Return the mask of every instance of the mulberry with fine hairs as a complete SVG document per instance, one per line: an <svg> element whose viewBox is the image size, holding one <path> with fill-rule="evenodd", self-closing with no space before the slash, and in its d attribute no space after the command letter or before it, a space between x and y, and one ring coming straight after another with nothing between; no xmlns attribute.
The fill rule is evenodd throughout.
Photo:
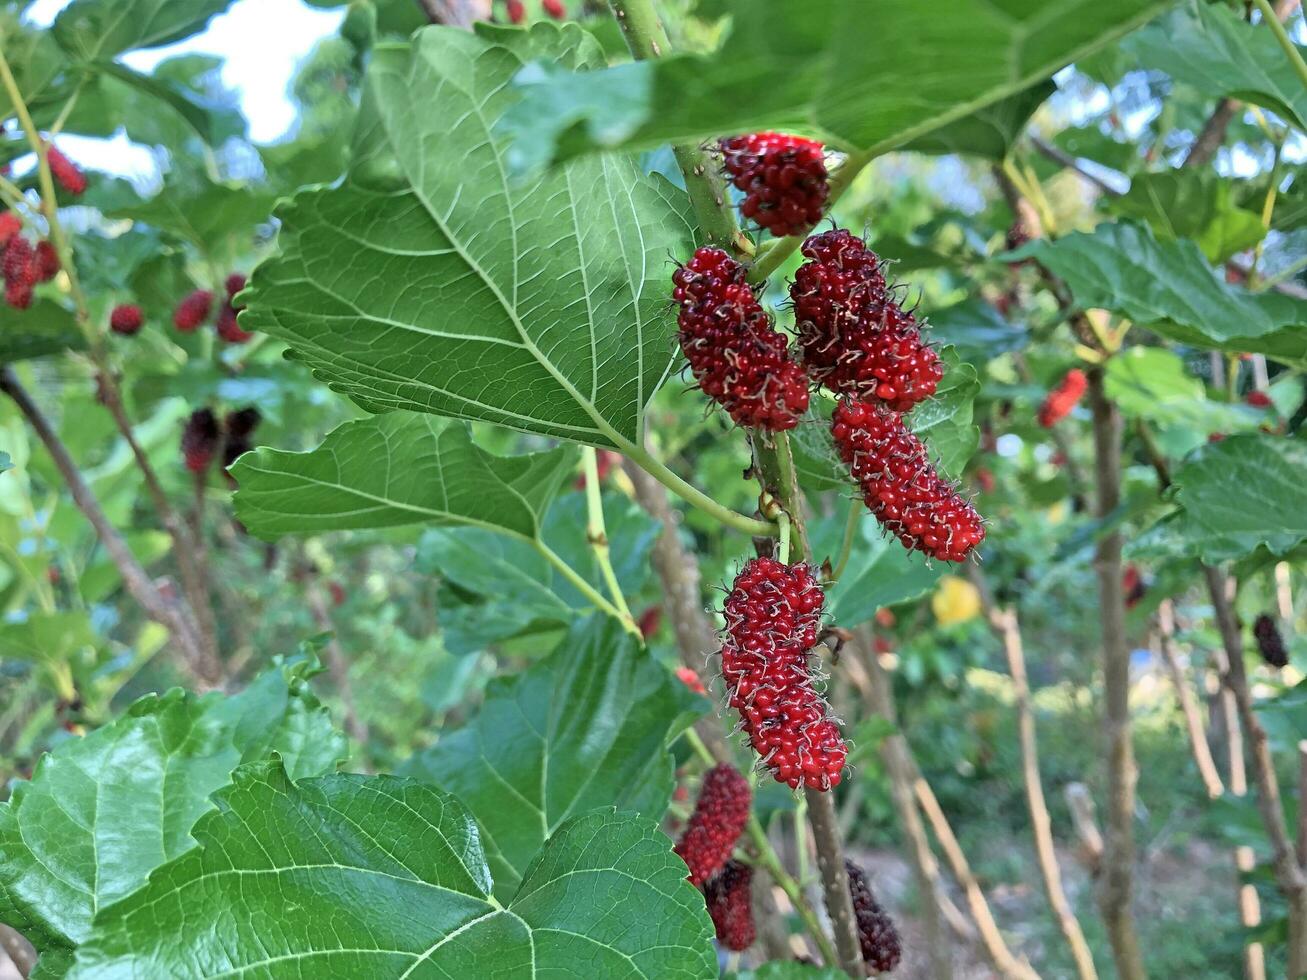
<svg viewBox="0 0 1307 980"><path fill-rule="evenodd" d="M892 972L900 962L902 950L900 937L892 920L875 899L864 871L850 860L845 862L863 958L869 975Z"/></svg>
<svg viewBox="0 0 1307 980"><path fill-rule="evenodd" d="M673 298L679 305L679 343L700 388L742 426L779 431L792 429L808 406L809 392L803 368L792 355L786 336L773 328L772 321L747 282L744 267L718 248L698 248L691 260L673 274Z"/></svg>
<svg viewBox="0 0 1307 980"><path fill-rule="evenodd" d="M221 437L219 422L214 412L206 407L194 411L187 420L181 439L181 450L186 468L196 475L202 474L209 469L219 448Z"/></svg>
<svg viewBox="0 0 1307 980"><path fill-rule="evenodd" d="M1267 664L1277 669L1287 666L1289 659L1283 638L1274 618L1264 612L1254 620L1253 631L1260 653Z"/></svg>
<svg viewBox="0 0 1307 980"><path fill-rule="evenodd" d="M720 144L725 172L735 186L746 195L740 207L742 215L779 237L803 233L820 221L829 193L828 173L825 165L823 144L817 141L775 132L762 132L721 139Z"/></svg>
<svg viewBox="0 0 1307 980"><path fill-rule="evenodd" d="M865 504L878 521L909 550L917 550L943 561L962 562L985 537L984 523L970 502L961 497L955 486L940 476L931 463L926 447L904 424L901 414L877 405L846 399L838 405L832 419L832 435L839 454L860 487Z"/></svg>
<svg viewBox="0 0 1307 980"><path fill-rule="evenodd" d="M1049 392L1039 410L1038 421L1043 428L1050 428L1071 412L1083 396L1087 388L1087 376L1079 369L1071 369L1053 390Z"/></svg>
<svg viewBox="0 0 1307 980"><path fill-rule="evenodd" d="M830 718L826 702L816 688L809 653L818 638L824 596L812 569L805 564L786 565L772 558L751 559L740 572L724 604L726 635L720 657L729 704L739 712L743 729L752 748L776 780L797 789L801 786L826 791L839 784L848 752L837 724Z"/></svg>
<svg viewBox="0 0 1307 980"><path fill-rule="evenodd" d="M211 311L214 297L211 291L204 289L196 289L185 297L175 309L173 319L175 327L181 332L193 332L207 320Z"/></svg>
<svg viewBox="0 0 1307 980"><path fill-rule="evenodd" d="M77 165L69 159L55 145L49 145L47 152L47 159L52 175L64 190L75 196L83 194L87 187L87 180L85 175Z"/></svg>
<svg viewBox="0 0 1307 980"><path fill-rule="evenodd" d="M842 228L809 237L801 249L808 261L801 265L790 288L804 364L812 378L833 392L864 400L877 399L896 411L904 412L934 394L944 371L937 353L922 340L920 325L914 314L903 309L885 275L883 262L858 238Z"/></svg>
<svg viewBox="0 0 1307 980"><path fill-rule="evenodd" d="M704 884L704 892L706 905L714 925L718 941L728 950L736 952L745 950L755 942L756 934L751 898L752 867L731 859L715 877Z"/></svg>
<svg viewBox="0 0 1307 980"><path fill-rule="evenodd" d="M115 306L110 315L110 327L113 332L127 336L136 334L141 328L144 322L143 312L140 306L127 304Z"/></svg>
<svg viewBox="0 0 1307 980"><path fill-rule="evenodd" d="M748 822L751 800L751 791L747 779L731 765L722 763L709 770L704 777L694 811L674 849L689 868L689 881L698 887L722 868L731 856L736 842Z"/></svg>

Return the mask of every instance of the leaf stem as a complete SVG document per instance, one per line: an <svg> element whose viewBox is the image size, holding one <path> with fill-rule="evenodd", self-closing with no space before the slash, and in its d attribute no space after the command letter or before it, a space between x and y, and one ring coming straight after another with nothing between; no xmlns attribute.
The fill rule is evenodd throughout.
<svg viewBox="0 0 1307 980"><path fill-rule="evenodd" d="M1271 29L1289 61L1298 75L1303 85L1307 87L1307 63L1288 34L1276 13L1269 0L1253 0L1262 15L1262 19Z"/></svg>
<svg viewBox="0 0 1307 980"><path fill-rule="evenodd" d="M577 589L597 609L618 620L628 632L632 632L642 640L641 634L628 614L625 616L541 539L537 537L532 542L539 553Z"/></svg>
<svg viewBox="0 0 1307 980"><path fill-rule="evenodd" d="M583 460L588 517L587 536L613 604L623 620L623 625L629 631L640 632L634 621L611 563L609 543L607 537L597 460L597 451L592 447L583 447Z"/></svg>
<svg viewBox="0 0 1307 980"><path fill-rule="evenodd" d="M817 945L823 957L828 964L838 963L837 953L796 879L787 872L756 815L751 810L746 830L757 853L757 860L784 892ZM688 728L683 735L692 749L707 766L717 765L718 761L693 728Z"/></svg>
<svg viewBox="0 0 1307 980"><path fill-rule="evenodd" d="M779 560L784 564L789 565L791 538L791 523L788 515L783 510L778 516L779 534Z"/></svg>
<svg viewBox="0 0 1307 980"><path fill-rule="evenodd" d="M833 584L841 578L848 564L861 522L862 512L862 502L855 497L851 499L850 506L840 553L835 567L832 572L829 582Z"/></svg>
<svg viewBox="0 0 1307 980"><path fill-rule="evenodd" d="M725 525L752 536L774 537L779 533L775 524L746 516L728 508L684 480L646 449L632 444L623 447L623 451L629 458L675 494Z"/></svg>
<svg viewBox="0 0 1307 980"><path fill-rule="evenodd" d="M749 271L749 281L756 284L765 280L774 272L800 247L807 237L806 233L772 240L761 248ZM851 151L845 155L844 163L830 176L827 203L828 211L848 189L856 178L873 159L873 154L865 151Z"/></svg>

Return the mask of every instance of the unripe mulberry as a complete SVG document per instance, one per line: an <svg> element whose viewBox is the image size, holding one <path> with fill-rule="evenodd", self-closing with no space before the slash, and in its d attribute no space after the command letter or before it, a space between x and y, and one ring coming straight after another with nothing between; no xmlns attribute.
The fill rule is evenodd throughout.
<svg viewBox="0 0 1307 980"><path fill-rule="evenodd" d="M944 371L937 353L923 341L916 316L902 308L884 274L883 262L859 238L840 228L809 237L801 249L808 260L800 267L790 288L804 364L812 377L833 392L864 400L878 399L896 411L906 411L935 392Z"/></svg>
<svg viewBox="0 0 1307 980"><path fill-rule="evenodd" d="M900 938L893 921L875 899L863 870L849 860L845 862L863 957L869 974L893 972L900 960L902 951Z"/></svg>
<svg viewBox="0 0 1307 980"><path fill-rule="evenodd" d="M1288 655L1284 642L1274 618L1267 614L1260 614L1254 622L1253 631L1260 653L1267 664L1277 669L1285 667L1289 661Z"/></svg>
<svg viewBox="0 0 1307 980"><path fill-rule="evenodd" d="M10 239L21 231L22 223L21 218L14 211L10 210L0 213L0 246L6 245Z"/></svg>
<svg viewBox="0 0 1307 980"><path fill-rule="evenodd" d="M542 0L541 6L545 13L550 17L557 20L562 20L566 18L566 9L562 0Z"/></svg>
<svg viewBox="0 0 1307 980"><path fill-rule="evenodd" d="M38 282L48 282L59 272L61 265L57 251L49 241L43 240L36 244L33 261L36 278Z"/></svg>
<svg viewBox="0 0 1307 980"><path fill-rule="evenodd" d="M723 947L732 951L743 951L753 944L756 934L751 898L752 867L731 859L716 876L704 885L705 902L715 928L717 938Z"/></svg>
<svg viewBox="0 0 1307 980"><path fill-rule="evenodd" d="M839 783L848 752L838 727L828 714L827 704L815 686L809 652L818 639L824 596L811 568L804 564L789 566L768 557L751 559L737 577L724 605L726 638L721 651L722 671L730 705L740 713L742 729L763 764L779 782L826 791Z"/></svg>
<svg viewBox="0 0 1307 980"><path fill-rule="evenodd" d="M179 304L174 312L173 320L174 324L179 331L188 332L194 331L208 319L212 307L213 295L211 291L203 289L197 289L186 296Z"/></svg>
<svg viewBox="0 0 1307 980"><path fill-rule="evenodd" d="M520 24L524 22L526 18L526 9L523 0L507 0L506 7L507 16L512 24Z"/></svg>
<svg viewBox="0 0 1307 980"><path fill-rule="evenodd" d="M135 335L141 328L144 321L143 312L138 305L117 305L110 314L110 327L116 333L124 335Z"/></svg>
<svg viewBox="0 0 1307 980"><path fill-rule="evenodd" d="M181 448L186 468L197 475L204 473L211 465L219 447L221 435L218 419L212 410L206 407L194 411L185 425L181 439Z"/></svg>
<svg viewBox="0 0 1307 980"><path fill-rule="evenodd" d="M774 329L770 318L745 279L745 268L718 248L699 248L688 263L673 273L674 299L681 306L678 318L680 346L702 391L723 406L737 425L779 431L793 428L808 405L809 395L805 372L793 357L786 337Z"/></svg>
<svg viewBox="0 0 1307 980"><path fill-rule="evenodd" d="M47 158L51 172L55 180L67 191L73 195L80 195L87 189L87 179L79 167L65 156L57 147L50 145L47 151Z"/></svg>
<svg viewBox="0 0 1307 980"><path fill-rule="evenodd" d="M1060 420L1070 413L1083 396L1087 388L1087 378L1081 369L1071 369L1053 390L1049 392L1041 406L1038 415L1039 424L1043 427L1050 428Z"/></svg>
<svg viewBox="0 0 1307 980"><path fill-rule="evenodd" d="M878 521L906 547L944 561L962 562L985 537L984 523L970 502L962 498L955 487L936 472L924 444L904 425L901 413L845 398L838 406L832 419L832 433L838 452L862 490L864 502Z"/></svg>
<svg viewBox="0 0 1307 980"><path fill-rule="evenodd" d="M828 177L822 143L800 137L772 132L764 132L731 137L720 141L725 171L735 186L745 194L740 213L778 237L802 233L820 221L829 192Z"/></svg>
<svg viewBox="0 0 1307 980"><path fill-rule="evenodd" d="M735 844L747 823L751 805L751 791L747 780L731 765L722 763L709 770L704 777L694 811L674 850L688 866L690 883L698 886L716 874L731 857Z"/></svg>

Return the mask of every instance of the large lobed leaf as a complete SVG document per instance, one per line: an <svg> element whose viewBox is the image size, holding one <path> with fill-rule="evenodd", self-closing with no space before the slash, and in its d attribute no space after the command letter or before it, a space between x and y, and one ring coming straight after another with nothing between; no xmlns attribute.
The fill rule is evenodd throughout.
<svg viewBox="0 0 1307 980"><path fill-rule="evenodd" d="M1108 208L1117 215L1146 221L1158 238L1192 238L1209 261L1221 262L1257 244L1267 234L1260 215L1235 205L1233 183L1207 170L1188 169L1168 172L1139 174L1133 178L1129 192L1122 197L1108 200Z"/></svg>
<svg viewBox="0 0 1307 980"><path fill-rule="evenodd" d="M1100 224L1092 233L1077 232L1055 241L1039 240L1008 254L1009 259L1032 257L1068 283L1079 308L1104 308L1180 342L1206 349L1264 353L1286 361L1307 363L1307 302L1279 294L1254 294L1224 282L1207 262L1195 244L1187 240L1159 241L1148 227L1128 222Z"/></svg>
<svg viewBox="0 0 1307 980"><path fill-rule="evenodd" d="M575 67L596 63L598 48L580 28L539 25L531 32L486 32L506 42L437 26L419 32L411 44L382 46L374 52L356 167L340 187L305 192L282 211L282 255L256 269L244 325L280 338L324 380L372 411L397 408L486 421L599 446L628 448L642 444L644 406L667 374L675 344L668 293L671 257L687 255L692 245L685 195L660 177L643 175L631 157L592 157L526 183L510 182L503 143L492 131L512 99L507 83L528 57L547 57Z"/></svg>
<svg viewBox="0 0 1307 980"><path fill-rule="evenodd" d="M57 17L53 26L53 36L63 48L76 58L89 62L112 59L116 55L132 49L155 47L175 42L202 30L212 17L225 11L233 0L74 0Z"/></svg>
<svg viewBox="0 0 1307 980"><path fill-rule="evenodd" d="M531 455L500 457L484 451L473 442L468 426L413 413L397 412L346 423L327 436L320 448L303 454L263 448L242 458L232 472L240 486L235 498L238 518L255 534L271 538L282 534L383 527L415 523L478 526L533 539L538 535L542 516L575 460L565 447Z"/></svg>
<svg viewBox="0 0 1307 980"><path fill-rule="evenodd" d="M574 627L550 657L522 673L491 682L479 714L463 728L441 736L437 743L410 761L404 772L432 781L466 803L482 828L499 898L505 901L513 894L538 848L572 816L609 804L661 819L674 785L673 760L667 746L702 704L609 617L595 617Z"/></svg>
<svg viewBox="0 0 1307 980"><path fill-rule="evenodd" d="M527 95L509 119L524 166L598 149L654 146L667 141L691 141L768 128L803 128L842 147L880 152L899 147L1042 81L1068 63L1145 21L1168 5L1169 0L960 0L943 6L911 0L808 0L735 0L732 31L718 51L702 56L677 56L618 66L589 77L537 66L518 80ZM989 127L1006 128L999 120L989 120Z"/></svg>
<svg viewBox="0 0 1307 980"><path fill-rule="evenodd" d="M211 805L209 795L229 782L231 770L243 761L280 751L296 775L309 775L333 768L345 751L324 710L304 687L303 666L275 667L240 695L194 697L177 690L136 701L122 718L82 738L66 742L39 762L31 781L17 784L10 800L0 807L0 920L22 928L44 954L58 959L89 936L93 916L102 908L141 887L152 870L192 847L191 826Z"/></svg>
<svg viewBox="0 0 1307 980"><path fill-rule="evenodd" d="M685 881L683 865L652 821L607 811L581 816L563 824L535 858L507 908L490 896L492 884L474 819L456 798L413 780L390 776L333 775L292 784L276 761L244 767L193 832L200 847L156 871L145 888L101 914L92 939L79 950L71 977L81 980L151 976L180 978L230 975L404 978L496 977L594 977L705 978L717 975L709 924L700 895Z"/></svg>

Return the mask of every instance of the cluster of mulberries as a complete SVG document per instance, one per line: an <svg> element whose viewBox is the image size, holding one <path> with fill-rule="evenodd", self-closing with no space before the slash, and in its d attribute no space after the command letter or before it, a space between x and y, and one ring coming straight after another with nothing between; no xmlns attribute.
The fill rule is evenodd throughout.
<svg viewBox="0 0 1307 980"><path fill-rule="evenodd" d="M719 143L726 175L744 195L740 213L778 237L799 234L814 226L821 218L830 191L822 143L800 137L772 132L763 132L722 139Z"/></svg>
<svg viewBox="0 0 1307 980"><path fill-rule="evenodd" d="M832 419L832 433L838 452L862 490L864 502L878 521L907 547L944 561L962 562L985 535L984 523L970 502L959 495L957 488L940 476L931 463L926 447L904 424L901 414L884 407L845 399L837 408Z"/></svg>
<svg viewBox="0 0 1307 980"><path fill-rule="evenodd" d="M524 23L527 18L527 9L523 0L506 0L505 11L509 22L516 25ZM568 16L563 0L541 0L541 9L549 17L556 20L564 20Z"/></svg>
<svg viewBox="0 0 1307 980"><path fill-rule="evenodd" d="M738 425L777 431L793 428L808 405L809 393L803 367L793 358L785 335L776 331L770 318L746 280L744 267L718 248L699 248L688 263L673 274L674 298L681 308L678 317L680 346L702 391L721 405Z"/></svg>
<svg viewBox="0 0 1307 980"><path fill-rule="evenodd" d="M1038 412L1038 421L1043 428L1050 428L1071 412L1081 399L1087 388L1087 377L1080 369L1071 369L1053 390L1048 393Z"/></svg>
<svg viewBox="0 0 1307 980"><path fill-rule="evenodd" d="M1289 659L1283 638L1273 616L1263 613L1254 620L1253 632L1260 653L1267 664L1277 669L1287 666Z"/></svg>
<svg viewBox="0 0 1307 980"><path fill-rule="evenodd" d="M251 406L227 414L221 422L213 410L207 407L195 410L185 424L181 439L181 450L185 467L198 476L207 472L220 454L224 473L238 457L252 448L251 436L262 419L258 409Z"/></svg>
<svg viewBox="0 0 1307 980"><path fill-rule="evenodd" d="M704 891L707 908L714 925L718 941L729 951L743 951L753 944L756 934L751 899L752 866L731 859L715 877L704 884Z"/></svg>
<svg viewBox="0 0 1307 980"><path fill-rule="evenodd" d="M689 880L696 886L703 884L724 866L731 856L736 842L747 824L751 801L751 791L747 780L731 765L722 763L709 770L704 777L694 811L674 849L689 868Z"/></svg>
<svg viewBox="0 0 1307 980"><path fill-rule="evenodd" d="M901 957L901 941L893 921L875 899L864 871L851 861L846 861L846 868L863 957L869 975L894 971Z"/></svg>
<svg viewBox="0 0 1307 980"><path fill-rule="evenodd" d="M841 228L809 237L801 248L807 260L798 270L790 289L804 364L812 378L834 393L864 400L875 399L900 412L909 411L915 404L933 395L944 371L937 353L921 339L920 324L913 313L903 309L885 275L883 262L860 239Z"/></svg>
<svg viewBox="0 0 1307 980"><path fill-rule="evenodd" d="M84 174L78 166L64 155L57 147L50 145L47 150L47 159L52 176L64 190L73 195L78 196L85 192L87 185L87 180Z"/></svg>
<svg viewBox="0 0 1307 980"><path fill-rule="evenodd" d="M226 297L219 306L215 327L218 336L227 343L244 343L254 336L237 325L237 316L244 307L235 305L234 298L247 284L246 276L234 272L226 278L225 285ZM205 289L196 289L183 298L176 308L173 317L174 326L181 332L192 332L208 321L213 310L215 298L213 291Z"/></svg>
<svg viewBox="0 0 1307 980"><path fill-rule="evenodd" d="M141 328L144 322L144 313L139 305L123 304L114 307L110 314L110 327L113 332L127 336L135 335Z"/></svg>
<svg viewBox="0 0 1307 980"><path fill-rule="evenodd" d="M743 729L760 760L779 782L827 791L839 783L848 752L837 724L829 717L827 704L815 687L809 652L818 639L824 596L812 569L804 564L789 566L768 557L751 559L737 577L723 607L727 634L721 651L722 669L730 705L739 712Z"/></svg>
<svg viewBox="0 0 1307 980"><path fill-rule="evenodd" d="M61 268L57 252L49 241L41 240L34 246L17 231L12 231L6 241L0 262L5 284L5 299L8 304L17 309L27 309L32 303L35 285L52 280Z"/></svg>

